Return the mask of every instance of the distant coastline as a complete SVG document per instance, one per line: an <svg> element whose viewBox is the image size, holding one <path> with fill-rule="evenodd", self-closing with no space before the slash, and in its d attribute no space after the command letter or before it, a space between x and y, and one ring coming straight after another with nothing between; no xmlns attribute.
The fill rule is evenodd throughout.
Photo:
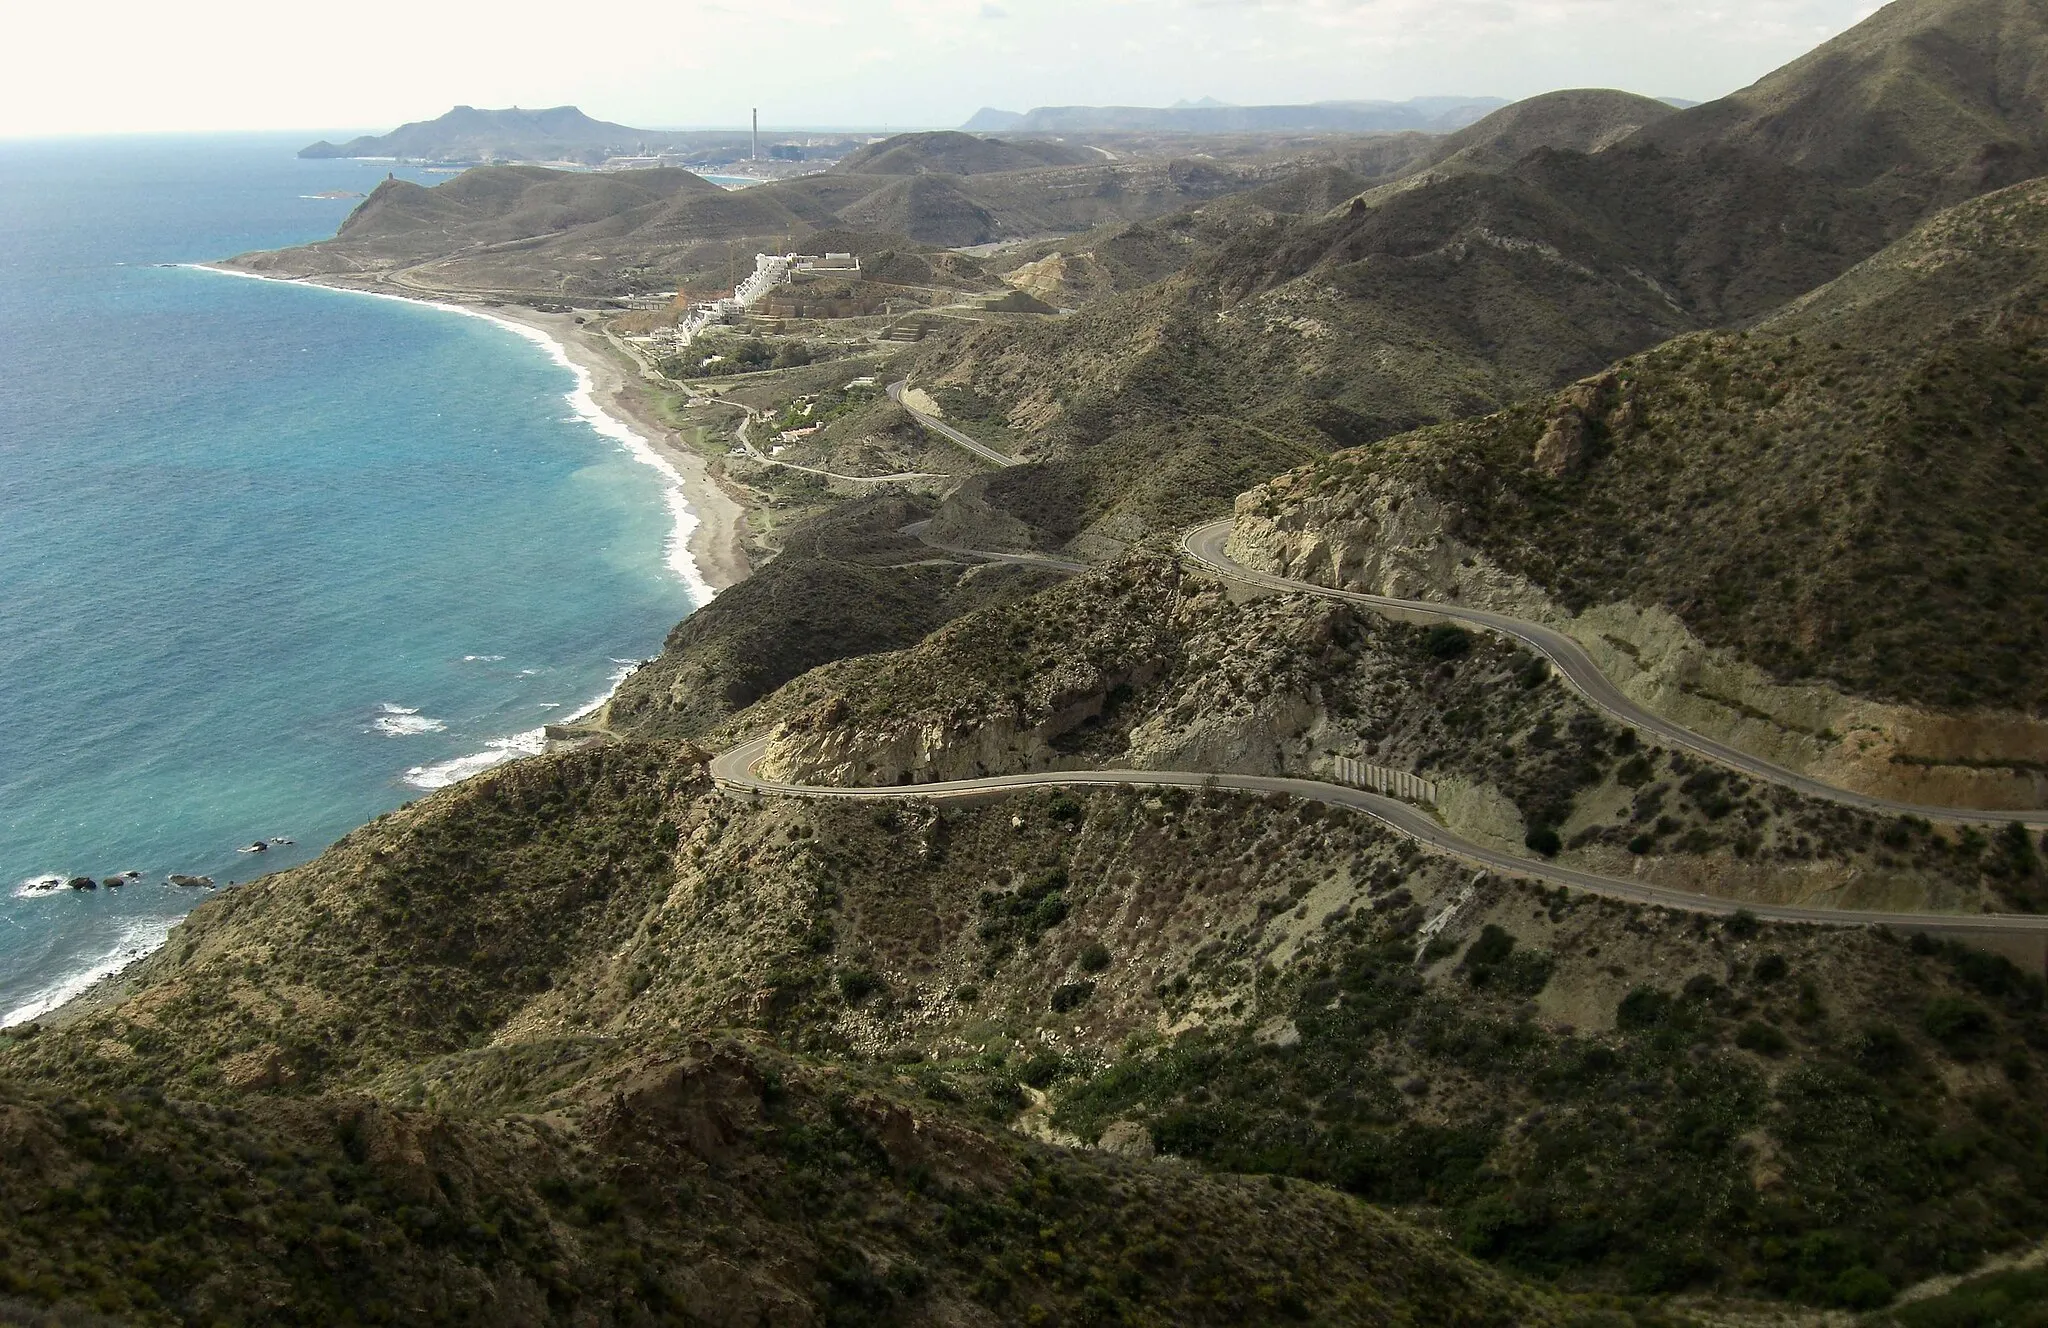
<svg viewBox="0 0 2048 1328"><path fill-rule="evenodd" d="M575 385L564 395L573 410L599 434L660 474L672 527L664 547L664 563L683 585L693 611L709 602L719 591L745 578L750 570L742 542L745 509L713 481L703 460L673 440L637 379L573 315L506 306L488 308L302 278L276 277L203 262L189 267L237 278L304 286L413 304L494 322L539 347L575 377ZM540 754L547 749L544 727L492 739L480 751L405 771L404 781L423 792L443 788L520 757ZM613 660L619 666L602 695L550 722L575 724L600 710L632 669L632 662Z"/></svg>
<svg viewBox="0 0 2048 1328"><path fill-rule="evenodd" d="M741 543L743 507L713 481L703 460L673 439L641 386L602 343L567 313L551 313L512 305L491 308L309 278L271 276L213 263L197 263L193 268L236 278L302 286L419 305L497 323L547 351L556 362L576 375L576 386L566 396L572 408L598 432L662 474L668 485L668 504L674 523L664 560L699 606L749 574L750 568Z"/></svg>

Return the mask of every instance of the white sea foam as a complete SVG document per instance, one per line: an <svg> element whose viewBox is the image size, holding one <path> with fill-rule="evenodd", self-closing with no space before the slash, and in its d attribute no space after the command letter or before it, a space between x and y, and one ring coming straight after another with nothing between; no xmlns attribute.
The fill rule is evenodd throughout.
<svg viewBox="0 0 2048 1328"><path fill-rule="evenodd" d="M249 273L203 264L191 264L197 269L234 277L290 284L427 307L490 321L532 342L575 376L575 386L565 396L574 413L601 436L617 444L633 458L655 470L665 481L664 499L673 523L664 551L664 561L685 586L693 607L708 603L716 594L689 553L688 543L701 521L686 501L681 476L672 463L626 422L604 411L595 398L592 374L570 358L565 347L547 331L469 306L414 299L410 297Z"/></svg>
<svg viewBox="0 0 2048 1328"><path fill-rule="evenodd" d="M472 654L463 656L463 662L471 663L480 662L501 662L506 658L502 655L487 655Z"/></svg>
<svg viewBox="0 0 2048 1328"><path fill-rule="evenodd" d="M673 522L664 547L664 562L683 584L694 608L708 603L718 593L704 578L689 550L689 541L701 520L688 504L680 475L671 462L625 421L604 411L595 398L593 375L571 359L564 345L544 330L469 306L420 300L404 296L261 275L195 263L195 268L228 276L297 285L432 308L492 322L539 346L555 363L573 373L575 386L565 396L575 415L642 464L654 469L664 480L664 501ZM489 741L484 751L447 761L413 768L404 773L405 782L419 789L442 788L521 756L539 754L545 747L545 730L535 730ZM640 660L611 660L620 667L605 693L567 717L571 723L599 710Z"/></svg>
<svg viewBox="0 0 2048 1328"><path fill-rule="evenodd" d="M172 924L169 920L135 922L125 926L112 946L44 988L28 1000L0 1017L0 1027L8 1027L35 1019L65 1004L103 978L116 973L160 947L167 937Z"/></svg>
<svg viewBox="0 0 2048 1328"><path fill-rule="evenodd" d="M445 761L411 768L404 775L405 782L421 790L433 790L448 787L516 758L540 754L545 748L545 729L536 729L524 733L488 741L484 751Z"/></svg>
<svg viewBox="0 0 2048 1328"><path fill-rule="evenodd" d="M12 895L17 898L36 897L54 890L66 884L66 878L56 875L43 875L31 877L19 882Z"/></svg>
<svg viewBox="0 0 2048 1328"><path fill-rule="evenodd" d="M388 736L403 737L446 731L447 724L442 720L421 715L417 708L409 708L387 702L379 703L380 715L372 721L371 730Z"/></svg>
<svg viewBox="0 0 2048 1328"><path fill-rule="evenodd" d="M405 772L404 781L415 788L430 790L444 788L521 757L542 754L546 745L546 729L539 728L502 738L488 740L483 751L437 763L414 767ZM564 722L573 723L599 711L637 665L637 661L614 672L604 693L564 717Z"/></svg>

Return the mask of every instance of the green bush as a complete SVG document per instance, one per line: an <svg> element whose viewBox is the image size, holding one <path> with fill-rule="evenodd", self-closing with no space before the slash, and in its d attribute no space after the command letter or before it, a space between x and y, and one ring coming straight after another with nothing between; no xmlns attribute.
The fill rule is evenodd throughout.
<svg viewBox="0 0 2048 1328"><path fill-rule="evenodd" d="M1109 949L1099 941L1092 941L1083 948L1078 957L1079 966L1086 972L1096 973L1106 970L1113 960Z"/></svg>
<svg viewBox="0 0 2048 1328"><path fill-rule="evenodd" d="M846 969L837 974L837 984L843 998L850 1004L858 1004L883 989L884 983L878 975L866 969Z"/></svg>
<svg viewBox="0 0 2048 1328"><path fill-rule="evenodd" d="M1094 994L1096 986L1091 980L1063 984L1055 989L1049 1001L1050 1010L1059 1013L1067 1013L1086 1003Z"/></svg>
<svg viewBox="0 0 2048 1328"><path fill-rule="evenodd" d="M1783 1056L1791 1047L1790 1041L1782 1031L1767 1023L1756 1020L1745 1021L1738 1031L1734 1040L1739 1048L1773 1058Z"/></svg>
<svg viewBox="0 0 2048 1328"><path fill-rule="evenodd" d="M1453 659L1469 654L1472 648L1472 638L1469 632L1452 624L1440 623L1428 629L1423 638L1424 649L1431 657L1441 660Z"/></svg>
<svg viewBox="0 0 2048 1328"><path fill-rule="evenodd" d="M1561 837L1556 829L1546 825L1539 825L1529 831L1525 839L1526 846L1546 858L1553 857L1562 850L1563 845Z"/></svg>
<svg viewBox="0 0 2048 1328"><path fill-rule="evenodd" d="M1975 1059L1988 1049L1996 1034L1996 1024L1990 1012L1974 1002L1958 997L1938 996L1928 1002L1923 1015L1923 1029L1952 1055L1960 1059Z"/></svg>

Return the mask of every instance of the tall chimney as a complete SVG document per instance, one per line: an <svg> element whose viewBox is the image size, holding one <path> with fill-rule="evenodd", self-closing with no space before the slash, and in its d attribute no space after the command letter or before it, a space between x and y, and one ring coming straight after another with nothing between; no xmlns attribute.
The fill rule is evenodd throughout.
<svg viewBox="0 0 2048 1328"><path fill-rule="evenodd" d="M753 113L752 141L750 159L758 162L759 156L759 143L758 108L754 108Z"/></svg>

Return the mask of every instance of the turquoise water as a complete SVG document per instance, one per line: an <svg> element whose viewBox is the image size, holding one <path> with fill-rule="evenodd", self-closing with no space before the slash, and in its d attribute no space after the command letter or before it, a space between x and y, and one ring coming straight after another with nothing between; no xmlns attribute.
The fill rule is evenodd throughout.
<svg viewBox="0 0 2048 1328"><path fill-rule="evenodd" d="M168 885L171 873L238 881L303 860L371 815L536 744L538 726L588 706L702 597L678 569L678 494L622 433L594 428L575 374L528 338L491 321L407 303L169 266L330 235L354 203L304 197L331 189L368 191L385 166L295 160L296 138L238 137L0 143L0 681L9 707L0 731L0 1024L27 1018L160 940L205 891ZM121 889L41 889L46 877L142 873ZM237 849L285 838L260 855Z"/></svg>

